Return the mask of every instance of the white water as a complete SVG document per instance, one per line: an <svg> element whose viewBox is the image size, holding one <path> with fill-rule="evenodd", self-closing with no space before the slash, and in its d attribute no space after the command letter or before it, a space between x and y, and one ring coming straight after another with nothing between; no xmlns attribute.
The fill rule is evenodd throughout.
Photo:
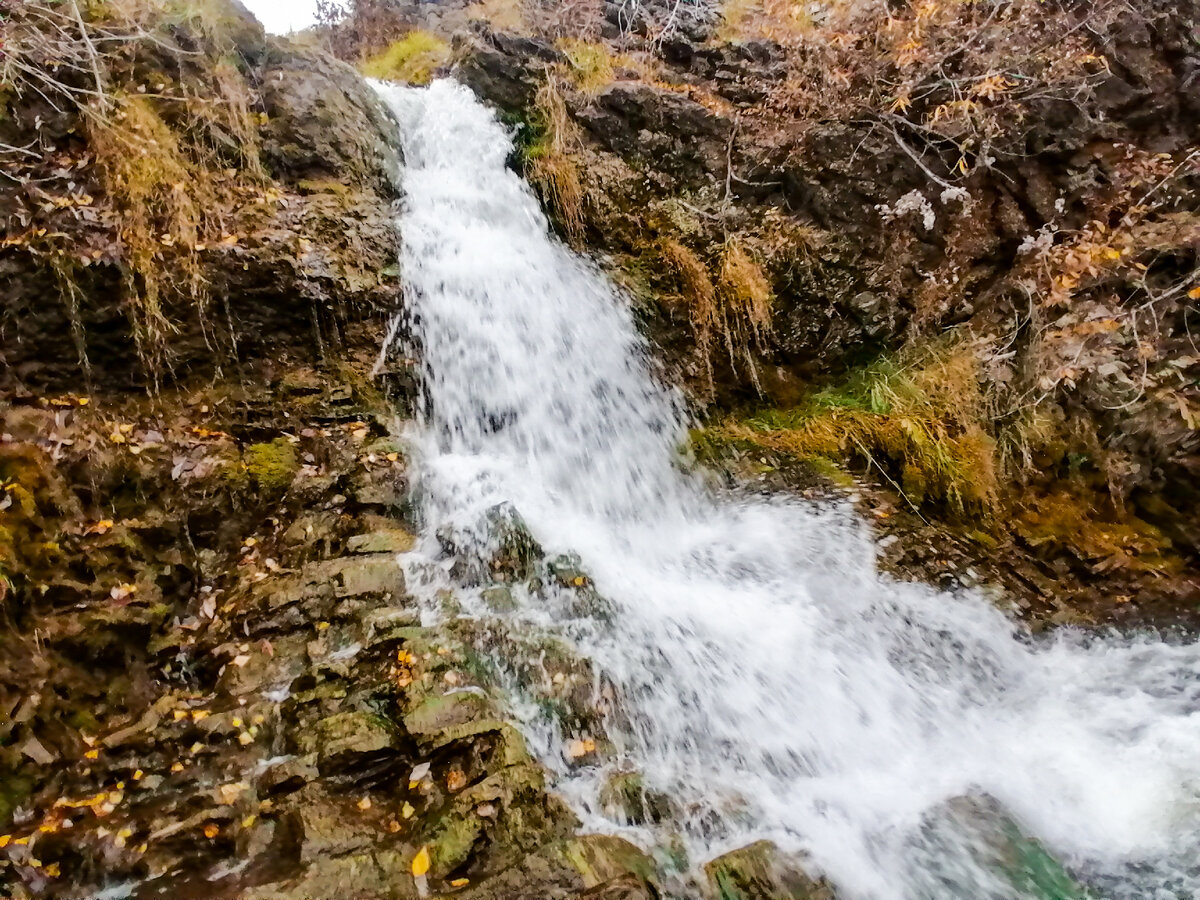
<svg viewBox="0 0 1200 900"><path fill-rule="evenodd" d="M693 863L762 836L807 852L848 898L1007 897L984 870L961 865L954 885L936 884L912 847L921 818L950 797L983 790L998 799L1022 825L1075 867L1104 878L1107 897L1200 897L1200 879L1185 870L1200 856L1200 652L1195 645L1068 640L1035 644L985 601L895 582L876 572L870 536L850 512L783 500L715 498L676 465L685 422L670 393L656 383L625 301L601 274L554 239L529 189L504 165L511 146L505 130L465 88L439 81L427 89L379 88L401 121L405 159L401 262L430 401L420 441L429 558L437 556L433 531L447 524L469 528L496 502L511 501L549 551L574 551L616 610L611 622L569 616L564 605L526 595L518 619L566 634L615 685L632 721L612 725L619 758L680 802ZM530 738L589 827L618 829L600 820L594 795L599 773L567 769L558 734L531 721Z"/></svg>

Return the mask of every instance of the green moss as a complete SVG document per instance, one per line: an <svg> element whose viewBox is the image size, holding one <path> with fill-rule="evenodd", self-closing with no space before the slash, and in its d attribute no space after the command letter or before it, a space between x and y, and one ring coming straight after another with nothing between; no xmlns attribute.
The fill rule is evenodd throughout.
<svg viewBox="0 0 1200 900"><path fill-rule="evenodd" d="M470 810L462 811L454 809L439 821L428 842L431 858L431 868L436 877L444 877L467 861L476 842L483 834L483 821Z"/></svg>
<svg viewBox="0 0 1200 900"><path fill-rule="evenodd" d="M449 60L450 49L447 43L430 32L418 29L410 32L403 38L393 43L385 50L363 63L360 68L366 77L423 85L430 82L435 71Z"/></svg>
<svg viewBox="0 0 1200 900"><path fill-rule="evenodd" d="M243 453L243 463L245 471L256 487L266 495L277 496L285 492L292 482L299 468L299 462L294 447L288 439L282 437L266 443L253 444L246 447Z"/></svg>

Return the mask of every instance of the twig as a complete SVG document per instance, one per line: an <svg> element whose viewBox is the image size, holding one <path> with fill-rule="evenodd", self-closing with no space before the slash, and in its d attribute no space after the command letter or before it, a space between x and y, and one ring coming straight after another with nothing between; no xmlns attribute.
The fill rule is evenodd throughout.
<svg viewBox="0 0 1200 900"><path fill-rule="evenodd" d="M98 55L87 29L78 6L77 0L71 0L71 7L77 25L79 29L82 41L88 53L96 86L96 90L102 110L108 106L108 100L104 80L100 69Z"/></svg>

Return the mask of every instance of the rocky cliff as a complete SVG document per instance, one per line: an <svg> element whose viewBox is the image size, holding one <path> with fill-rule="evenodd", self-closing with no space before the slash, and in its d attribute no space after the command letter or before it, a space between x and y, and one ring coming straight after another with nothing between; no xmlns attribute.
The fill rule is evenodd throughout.
<svg viewBox="0 0 1200 900"><path fill-rule="evenodd" d="M666 364L708 421L697 450L736 468L806 469L820 480L832 464L893 494L903 531L922 530L927 516L948 525L939 539L982 565L999 556L998 579L1026 605L1064 617L1170 619L1195 608L1200 525L1195 516L1199 467L1196 226L1200 90L1196 8L1146 2L1119 10L1024 3L970 6L927 4L826 4L791 18L771 4L604 5L573 22L526 16L515 32L496 29L483 7L468 7L458 25L455 73L519 125L524 167L568 241L599 255L630 290ZM942 555L936 549L896 550L899 569L917 572Z"/></svg>

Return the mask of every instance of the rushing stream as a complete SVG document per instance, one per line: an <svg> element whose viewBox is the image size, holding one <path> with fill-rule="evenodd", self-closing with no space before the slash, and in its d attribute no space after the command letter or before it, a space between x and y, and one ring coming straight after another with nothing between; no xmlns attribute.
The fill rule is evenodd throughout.
<svg viewBox="0 0 1200 900"><path fill-rule="evenodd" d="M1194 644L1061 637L1036 642L985 601L894 581L876 571L871 535L850 511L781 499L716 497L679 464L686 419L674 395L658 382L626 301L598 270L554 239L528 187L505 165L512 146L507 130L464 88L443 80L426 89L379 88L402 124L406 199L399 223L411 331L419 344L428 400L418 441L426 529L424 582L429 595L451 578L438 559L438 529L470 532L498 502L511 502L549 553L574 552L613 610L598 617L521 590L514 621L561 635L613 685L622 715L609 726L616 757L674 800L693 864L761 837L806 853L848 899L1009 898L1018 894L975 852L969 827L948 841L938 823L952 797L991 795L1022 827L1111 897L1200 897L1200 649ZM594 795L604 772L567 763L560 734L529 713L529 739L589 828L621 831L620 823L604 821ZM645 845L660 839L650 830L624 830Z"/></svg>

